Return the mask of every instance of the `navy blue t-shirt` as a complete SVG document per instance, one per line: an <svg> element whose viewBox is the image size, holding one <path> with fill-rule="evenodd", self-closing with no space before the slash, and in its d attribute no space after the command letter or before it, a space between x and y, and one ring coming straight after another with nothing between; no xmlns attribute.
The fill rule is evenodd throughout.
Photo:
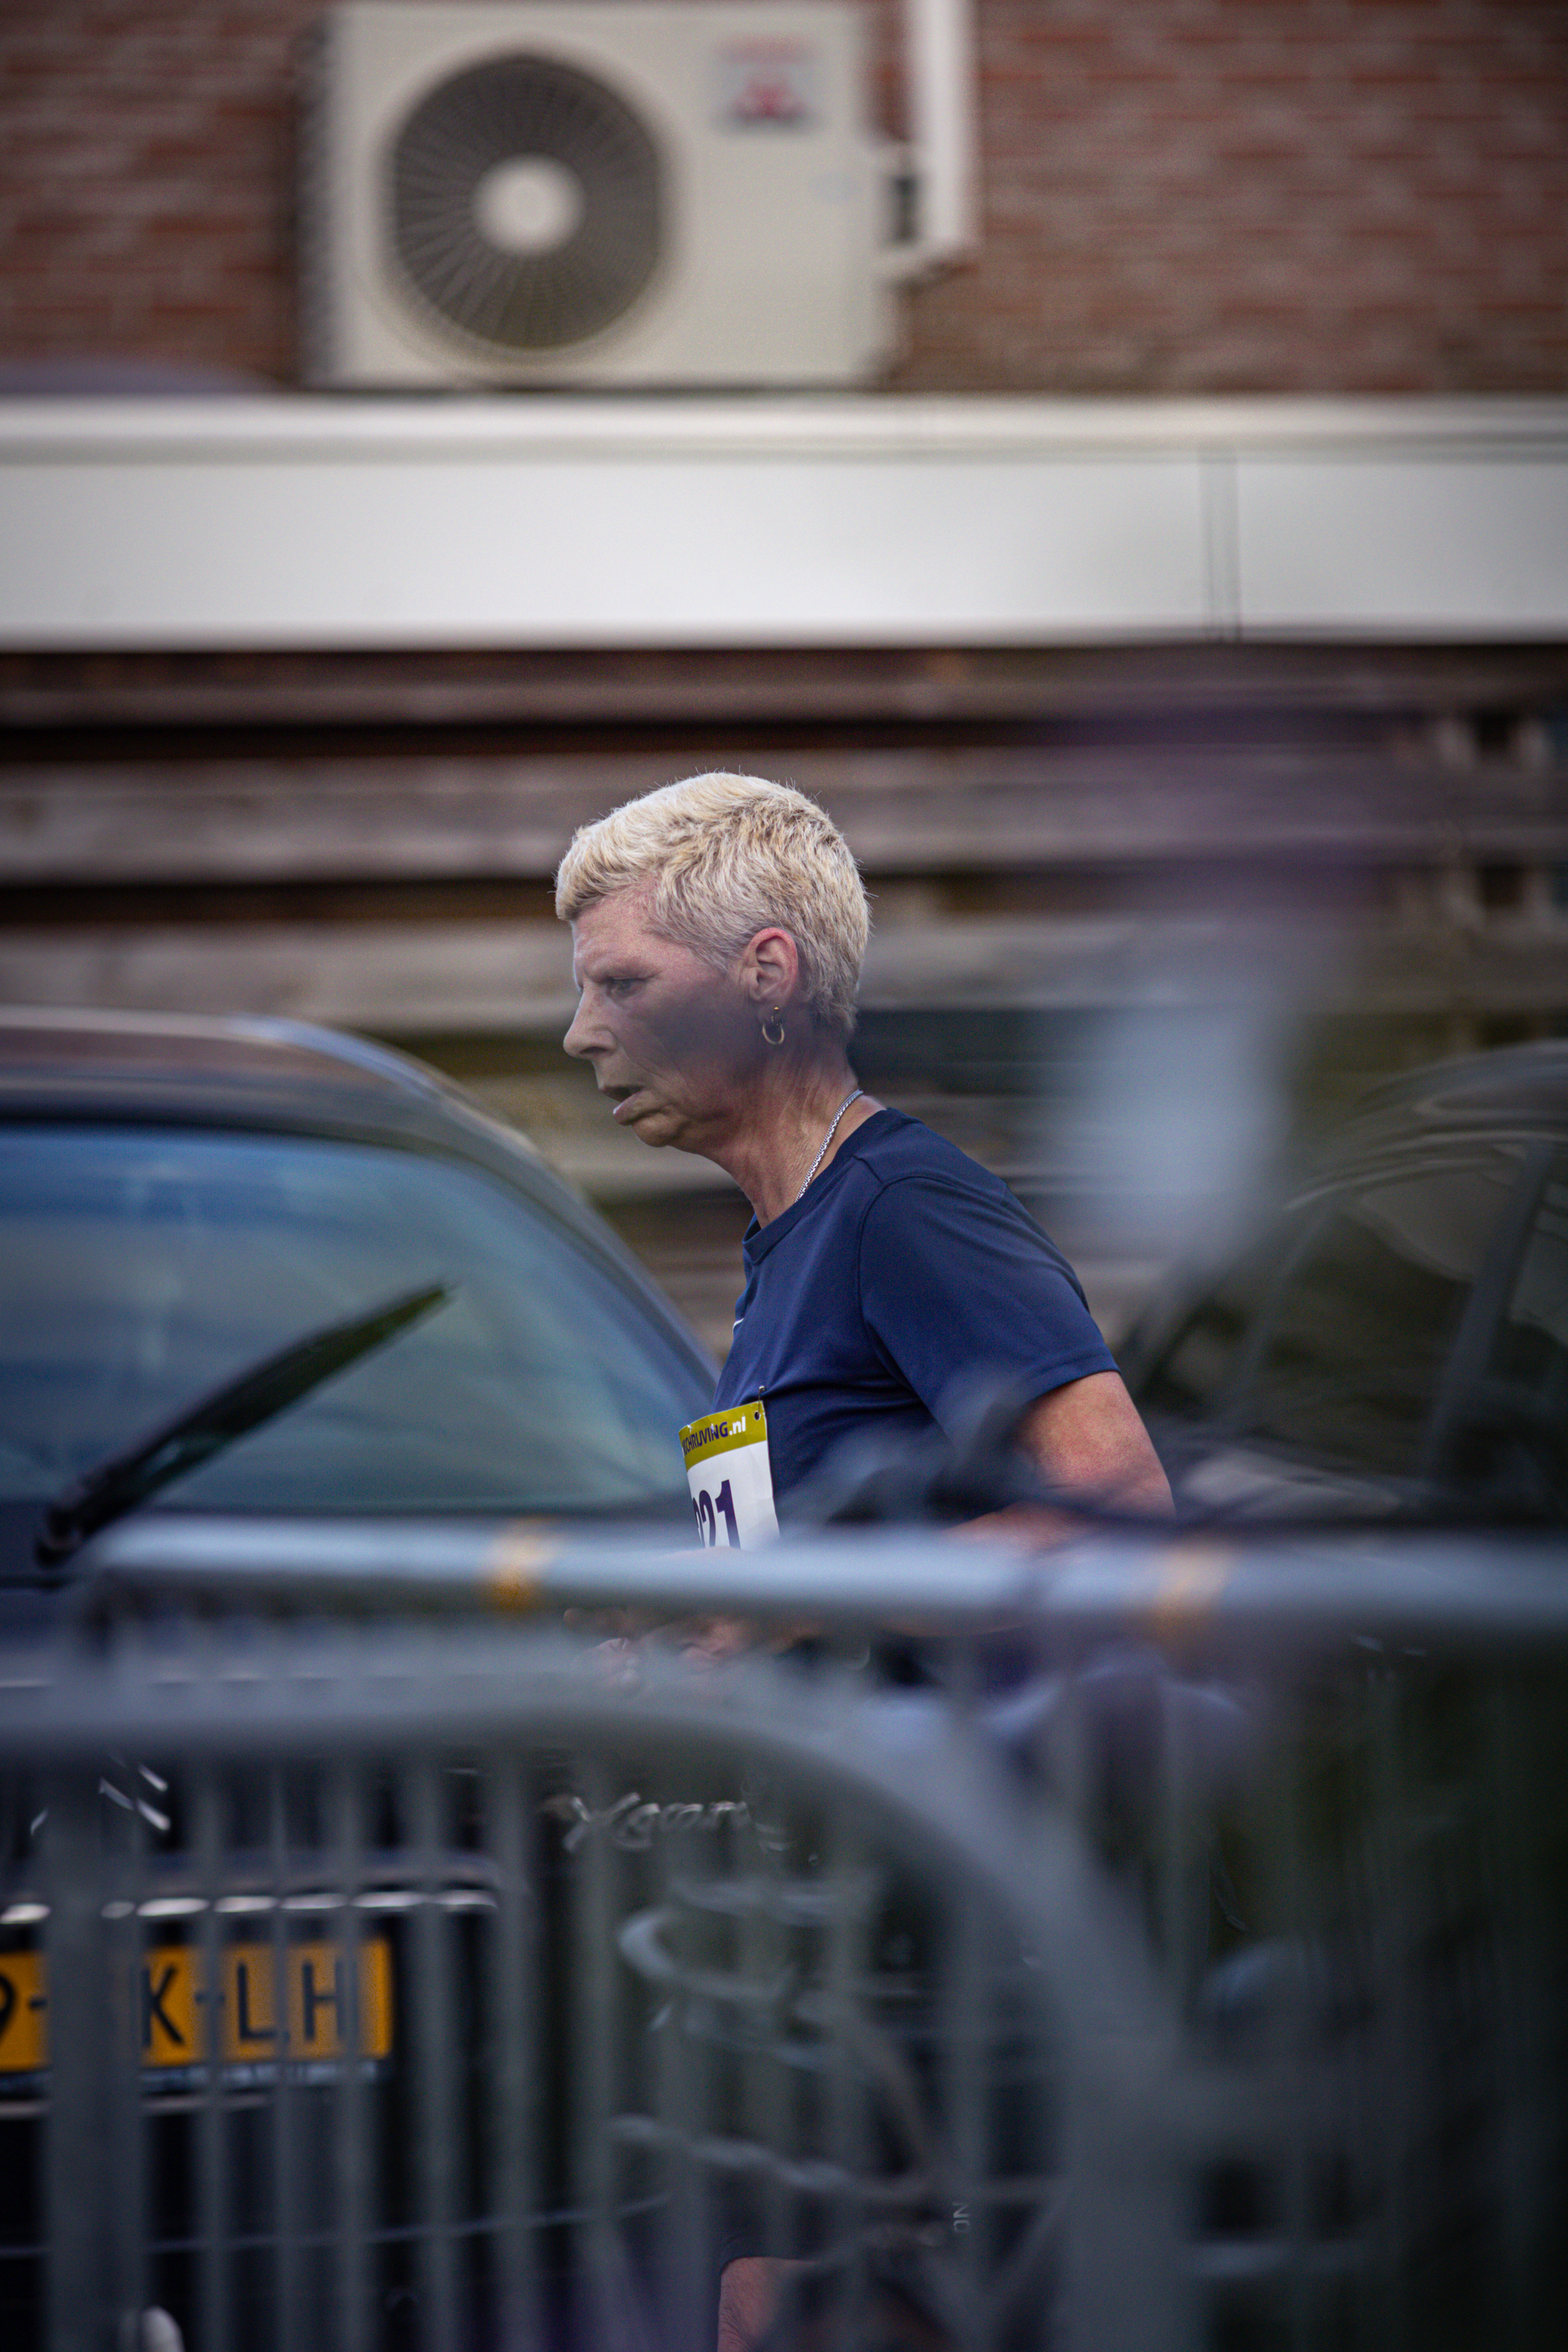
<svg viewBox="0 0 1568 2352"><path fill-rule="evenodd" d="M782 1520L788 1518L788 1496L849 1436L898 1439L951 1426L951 1414L980 1378L1005 1381L1030 1399L1115 1366L1069 1265L1003 1182L914 1118L882 1108L852 1134L800 1200L762 1228L753 1220L742 1244L748 1279L737 1310L733 1343L714 1392L715 1408L762 1395L766 1408L772 1478Z"/></svg>

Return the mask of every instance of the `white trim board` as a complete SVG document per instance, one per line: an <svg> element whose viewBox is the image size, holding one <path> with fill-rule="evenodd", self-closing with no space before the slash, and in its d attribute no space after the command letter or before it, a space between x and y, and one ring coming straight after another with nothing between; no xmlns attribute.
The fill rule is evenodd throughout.
<svg viewBox="0 0 1568 2352"><path fill-rule="evenodd" d="M0 407L0 645L14 647L816 646L1102 642L1214 635L1534 639L1568 636L1568 400L1115 402L901 399L355 399L279 395L270 399L12 402Z"/></svg>

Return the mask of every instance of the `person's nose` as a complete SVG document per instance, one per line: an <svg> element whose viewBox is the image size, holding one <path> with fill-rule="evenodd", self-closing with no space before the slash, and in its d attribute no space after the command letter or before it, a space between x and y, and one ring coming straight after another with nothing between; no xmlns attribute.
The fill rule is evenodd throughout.
<svg viewBox="0 0 1568 2352"><path fill-rule="evenodd" d="M576 1009L563 1038L563 1047L566 1053L578 1058L592 1058L595 1053L604 1051L607 1041L604 1039L594 1014L590 992L585 989L580 995Z"/></svg>

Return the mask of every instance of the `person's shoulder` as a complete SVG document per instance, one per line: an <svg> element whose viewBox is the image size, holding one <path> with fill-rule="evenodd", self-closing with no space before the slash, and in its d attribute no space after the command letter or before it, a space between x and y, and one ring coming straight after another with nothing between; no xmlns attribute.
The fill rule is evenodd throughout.
<svg viewBox="0 0 1568 2352"><path fill-rule="evenodd" d="M921 1180L991 1198L1011 1197L1002 1181L963 1151L910 1114L884 1108L858 1135L858 1157L881 1189Z"/></svg>
<svg viewBox="0 0 1568 2352"><path fill-rule="evenodd" d="M868 1181L859 1209L860 1263L902 1277L911 1252L952 1272L980 1265L1010 1269L1009 1276L1032 1282L1043 1268L1064 1278L1085 1306L1082 1286L1064 1253L1001 1177L913 1118L895 1112L861 1130L868 1139Z"/></svg>

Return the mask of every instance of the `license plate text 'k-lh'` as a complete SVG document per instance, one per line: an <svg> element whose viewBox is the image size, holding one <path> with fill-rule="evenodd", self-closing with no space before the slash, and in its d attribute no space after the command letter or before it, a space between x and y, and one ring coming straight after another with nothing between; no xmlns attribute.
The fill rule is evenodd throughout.
<svg viewBox="0 0 1568 2352"><path fill-rule="evenodd" d="M352 2030L348 1954L333 1942L289 1944L283 1951L284 2000L277 1999L276 1954L268 1943L226 1946L217 1952L218 2048L224 2064L310 2063L344 2057ZM159 2069L205 2063L210 2053L213 2003L207 1990L207 1957L201 1946L168 1946L145 1952L135 1965L133 2030L143 2066ZM31 1951L0 1956L0 2075L36 2073L49 2063L46 1958ZM384 1937L369 1937L359 1945L357 2056L375 2060L389 2054L392 2042L391 1950Z"/></svg>

